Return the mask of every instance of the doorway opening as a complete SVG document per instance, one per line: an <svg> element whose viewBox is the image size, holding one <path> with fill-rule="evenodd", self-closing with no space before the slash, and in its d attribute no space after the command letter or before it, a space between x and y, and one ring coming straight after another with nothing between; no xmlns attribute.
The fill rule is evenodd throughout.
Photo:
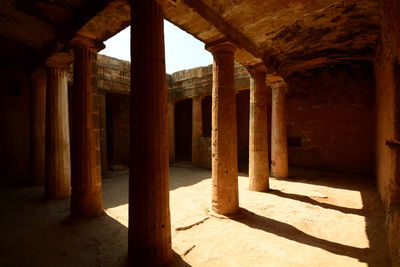
<svg viewBox="0 0 400 267"><path fill-rule="evenodd" d="M192 144L192 99L186 99L181 101L180 101L175 104L175 144L176 162L191 162L192 150L191 152Z"/></svg>

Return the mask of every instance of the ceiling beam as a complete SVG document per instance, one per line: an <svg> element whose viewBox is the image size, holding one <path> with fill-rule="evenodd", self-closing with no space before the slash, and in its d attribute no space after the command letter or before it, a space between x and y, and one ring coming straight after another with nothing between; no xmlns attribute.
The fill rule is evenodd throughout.
<svg viewBox="0 0 400 267"><path fill-rule="evenodd" d="M201 16L215 27L219 31L224 34L227 38L237 46L246 50L250 53L255 57L260 58L262 57L262 55L257 47L254 43L224 20L222 17L209 7L200 0L181 0L180 2L184 4Z"/></svg>

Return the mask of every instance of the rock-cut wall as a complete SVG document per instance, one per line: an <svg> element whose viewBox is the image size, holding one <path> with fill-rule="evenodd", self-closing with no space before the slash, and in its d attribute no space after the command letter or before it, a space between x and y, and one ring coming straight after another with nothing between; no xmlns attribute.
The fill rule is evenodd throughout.
<svg viewBox="0 0 400 267"><path fill-rule="evenodd" d="M289 90L287 96L287 113L289 156L289 165L294 166L344 172L351 172L372 174L374 170L374 117L375 87L373 65L370 61L349 61L322 68L293 73L287 79ZM176 103L198 96L203 96L203 135L200 141L200 152L201 166L210 168L211 105L212 73L212 66L206 66L177 72L167 76L169 97L169 101ZM249 113L249 85L250 77L246 69L239 64L235 64L235 87L238 92L236 100L237 104L238 154L240 171L246 171L248 159ZM118 87L100 88L106 92L113 93L119 92L129 93L129 78L123 75L129 67L129 63L124 61L123 66L109 58L103 57L98 61L103 69L99 75L100 84L106 84ZM186 159L190 160L190 148L178 147L191 142L191 119L182 120L176 120L176 135L181 136L176 145L176 152L185 151ZM128 108L126 101L109 105L113 113L112 124L129 125ZM126 141L114 137L113 142L119 142L112 146L126 151L119 151L116 156L110 158L121 158L120 155L127 155ZM190 104L181 112L181 106L177 113L191 114ZM116 133L111 136L129 136L128 133ZM120 127L118 131L128 131L127 127ZM120 73L116 71L119 67L123 69ZM111 61L110 70L106 66ZM116 99L110 93L109 98ZM121 90L125 85L128 89ZM269 116L270 112L271 103L269 103ZM127 162L126 158L120 162ZM270 117L265 118L270 121Z"/></svg>
<svg viewBox="0 0 400 267"><path fill-rule="evenodd" d="M400 157L400 2L397 0L381 0L382 12L382 28L380 42L377 51L375 63L376 89L377 94L376 103L376 165L377 163L376 173L379 190L387 211L387 220L386 222L390 249L393 266L400 266Z"/></svg>

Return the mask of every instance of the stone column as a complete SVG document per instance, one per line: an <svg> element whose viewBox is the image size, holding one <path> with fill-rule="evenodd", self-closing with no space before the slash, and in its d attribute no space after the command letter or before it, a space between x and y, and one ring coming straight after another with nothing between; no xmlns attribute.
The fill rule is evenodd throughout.
<svg viewBox="0 0 400 267"><path fill-rule="evenodd" d="M72 110L72 129L71 140L72 144L71 148L72 178L71 213L72 217L89 217L98 215L103 213L102 204L101 173L100 141L99 126L99 116L98 91L96 82L97 53L98 45L92 41L79 36L73 41L74 51L74 64L72 96L74 102L74 106Z"/></svg>
<svg viewBox="0 0 400 267"><path fill-rule="evenodd" d="M32 145L32 157L31 161L32 171L32 184L37 186L38 185L44 185L45 179L45 131L46 123L45 125L46 115L46 73L44 69L39 69L33 74L31 79L32 89L32 125L31 129Z"/></svg>
<svg viewBox="0 0 400 267"><path fill-rule="evenodd" d="M269 189L269 171L268 148L268 137L267 114L267 100L266 73L266 69L264 65L258 65L248 69L251 75L250 86L250 108L249 131L249 188L254 191L262 192Z"/></svg>
<svg viewBox="0 0 400 267"><path fill-rule="evenodd" d="M234 57L235 47L227 41L207 48L213 55L214 60L213 65L212 109L212 184L212 208L214 212L224 215L234 214L239 210L238 192L238 178L237 155L236 106L234 82Z"/></svg>
<svg viewBox="0 0 400 267"><path fill-rule="evenodd" d="M104 174L108 172L108 168L107 149L107 134L106 129L107 131L106 124L106 96L104 91L100 91L102 92L99 92L99 108L100 130L100 144L101 164L101 168L102 174Z"/></svg>
<svg viewBox="0 0 400 267"><path fill-rule="evenodd" d="M168 118L169 128L168 126L169 134L169 162L171 163L175 162L175 115L174 111L175 107L175 103L170 101L169 103L168 101Z"/></svg>
<svg viewBox="0 0 400 267"><path fill-rule="evenodd" d="M287 142L287 131L285 111L285 98L287 85L283 82L278 82L270 85L272 90L272 106L271 139L271 172L273 177L279 178L283 179L288 177L288 165Z"/></svg>
<svg viewBox="0 0 400 267"><path fill-rule="evenodd" d="M169 147L167 94L165 68L164 38L163 29L163 12L157 0L131 0L131 63L131 105L130 116L131 120L130 143L129 212L128 249L130 266L161 266L165 264L172 258L170 213L169 205L168 149Z"/></svg>
<svg viewBox="0 0 400 267"><path fill-rule="evenodd" d="M192 165L198 167L199 165L199 140L202 135L202 97L196 97L192 98Z"/></svg>
<svg viewBox="0 0 400 267"><path fill-rule="evenodd" d="M69 122L68 107L68 94L66 73L63 67L47 67L46 114L46 133L45 156L45 194L47 199L61 199L69 197L71 192L71 177L70 154Z"/></svg>

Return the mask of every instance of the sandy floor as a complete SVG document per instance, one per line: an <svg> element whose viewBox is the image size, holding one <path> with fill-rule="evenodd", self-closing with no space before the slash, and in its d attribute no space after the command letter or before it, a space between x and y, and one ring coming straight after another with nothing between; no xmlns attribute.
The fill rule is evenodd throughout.
<svg viewBox="0 0 400 267"><path fill-rule="evenodd" d="M301 170L290 170L294 177L286 181L270 179L271 191L264 193L252 192L247 189L248 178L244 176L239 177L241 215L234 219L218 218L210 215L211 183L209 170L175 166L170 169L170 188L173 247L175 254L175 262L171 265L188 266L389 266L386 242L383 228L384 220L381 204L372 182L365 178L352 176ZM42 200L43 188L10 188L0 190L0 234L0 266L125 266L127 257L127 202L128 196L127 185L128 181L127 172L122 171L109 174L103 181L104 204L107 215L88 220L73 220L68 218L69 210L69 200L48 201Z"/></svg>

